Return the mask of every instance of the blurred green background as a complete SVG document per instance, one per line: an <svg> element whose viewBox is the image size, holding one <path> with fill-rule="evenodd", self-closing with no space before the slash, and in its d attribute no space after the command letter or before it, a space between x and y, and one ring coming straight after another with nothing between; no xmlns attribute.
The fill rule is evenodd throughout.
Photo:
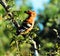
<svg viewBox="0 0 60 56"><path fill-rule="evenodd" d="M12 21L7 19L10 17L5 14L7 14L5 10L0 3L0 56L16 56L17 49L16 46L15 40L13 41L14 42L10 44L12 38L14 38L14 35L16 38L15 39L18 38L19 42L19 47L20 53L19 51L20 56L33 56L34 50L32 49L33 47L32 43L29 39L30 34L32 38L36 41L38 50L40 56L60 56L60 38L57 38L57 33L54 31L52 30L55 29L58 31L58 35L60 35L60 0L36 0L38 1L34 0L11 0L13 1L9 0L6 0L6 2L10 7L11 5L11 7L10 11L13 12L14 15L14 19L21 25L21 24L23 21L24 20L27 18L27 14L23 13L25 12L23 11L32 10L36 11L37 14L34 27L25 37L21 35L20 36L15 36L16 29L16 28L12 22Z"/></svg>

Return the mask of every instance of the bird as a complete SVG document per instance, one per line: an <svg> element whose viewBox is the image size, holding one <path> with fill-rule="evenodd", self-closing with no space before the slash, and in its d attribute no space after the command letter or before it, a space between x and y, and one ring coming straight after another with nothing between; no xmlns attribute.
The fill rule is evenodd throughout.
<svg viewBox="0 0 60 56"><path fill-rule="evenodd" d="M31 10L26 11L24 13L28 14L28 16L23 22L19 28L18 26L18 30L16 32L17 35L22 34L22 35L25 34L29 33L33 28L35 22L36 12Z"/></svg>
<svg viewBox="0 0 60 56"><path fill-rule="evenodd" d="M16 27L17 29L15 34L16 36L23 35L25 37L26 34L30 32L33 28L35 22L36 12L31 10L27 10L29 11L25 11L24 13L28 14L28 17L23 21L21 25L17 25L19 24L13 19L12 21ZM13 37L10 43L11 47L14 43L12 42L15 41L15 36L13 36L14 38Z"/></svg>

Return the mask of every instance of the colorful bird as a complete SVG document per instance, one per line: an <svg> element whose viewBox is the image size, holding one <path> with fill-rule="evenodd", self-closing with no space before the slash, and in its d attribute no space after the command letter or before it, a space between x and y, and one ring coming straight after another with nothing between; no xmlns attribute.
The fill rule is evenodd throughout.
<svg viewBox="0 0 60 56"><path fill-rule="evenodd" d="M30 11L25 11L25 13L29 15L28 16L23 22L22 25L18 28L17 33L17 35L21 34L25 34L32 30L32 29L34 25L36 14L36 12L34 11L28 10Z"/></svg>

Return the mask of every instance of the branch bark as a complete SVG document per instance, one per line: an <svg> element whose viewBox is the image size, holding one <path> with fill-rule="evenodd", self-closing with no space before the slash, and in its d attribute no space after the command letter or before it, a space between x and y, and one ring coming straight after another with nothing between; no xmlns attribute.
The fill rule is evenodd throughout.
<svg viewBox="0 0 60 56"><path fill-rule="evenodd" d="M9 11L9 7L6 3L5 0L0 0L0 3L4 8L8 15L17 29L18 28L21 26L15 21L17 20L14 20L14 16L12 12Z"/></svg>
<svg viewBox="0 0 60 56"><path fill-rule="evenodd" d="M8 6L5 1L6 0L0 0L0 4L3 6L7 13L8 11L9 13Z"/></svg>
<svg viewBox="0 0 60 56"><path fill-rule="evenodd" d="M34 46L34 56L39 56L39 53L38 52L36 42L32 39L34 38L29 37L32 42Z"/></svg>

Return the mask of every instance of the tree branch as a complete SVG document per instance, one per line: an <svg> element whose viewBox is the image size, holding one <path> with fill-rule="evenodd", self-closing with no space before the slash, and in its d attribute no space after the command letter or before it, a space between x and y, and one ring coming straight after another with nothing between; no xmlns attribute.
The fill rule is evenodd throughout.
<svg viewBox="0 0 60 56"><path fill-rule="evenodd" d="M13 23L16 27L17 28L21 27L20 26L14 19L14 17L13 13L9 11L9 7L6 3L5 0L0 0L0 4L4 7L5 11L9 14L8 15L12 21Z"/></svg>
<svg viewBox="0 0 60 56"><path fill-rule="evenodd" d="M0 0L0 4L3 6L7 13L8 11L9 13L8 6L4 0Z"/></svg>
<svg viewBox="0 0 60 56"><path fill-rule="evenodd" d="M34 56L39 56L39 53L38 52L36 42L33 40L34 39L29 36L29 38L32 42L34 46Z"/></svg>

